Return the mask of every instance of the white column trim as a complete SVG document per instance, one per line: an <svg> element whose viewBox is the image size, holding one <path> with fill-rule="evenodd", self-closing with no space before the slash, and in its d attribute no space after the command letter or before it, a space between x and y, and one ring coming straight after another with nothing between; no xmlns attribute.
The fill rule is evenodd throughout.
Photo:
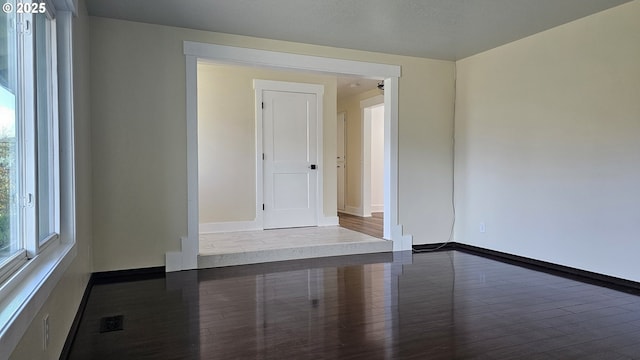
<svg viewBox="0 0 640 360"><path fill-rule="evenodd" d="M187 124L186 128L187 132L187 236L181 238L180 247L179 252L171 252L166 254L166 272L173 271L193 269L197 269L197 257L199 249L199 218L198 195L198 137L197 130L198 126L197 111L197 57L188 55L186 58L186 110Z"/></svg>
<svg viewBox="0 0 640 360"><path fill-rule="evenodd" d="M385 165L384 182L390 184L388 188L385 185L384 202L385 213L384 224L384 238L389 238L394 241L393 248L394 251L406 251L412 249L412 235L403 233L403 226L399 223L398 190L398 161L399 157L398 150L399 133L398 118L398 87L399 83L398 78L389 78L384 81L385 115L385 145L384 158Z"/></svg>

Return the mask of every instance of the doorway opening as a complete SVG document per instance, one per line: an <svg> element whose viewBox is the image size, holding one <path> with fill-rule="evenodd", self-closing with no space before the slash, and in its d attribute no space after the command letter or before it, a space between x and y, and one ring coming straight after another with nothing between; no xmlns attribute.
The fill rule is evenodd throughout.
<svg viewBox="0 0 640 360"><path fill-rule="evenodd" d="M338 203L342 202L340 197L345 196L345 203L343 207L337 207L341 226L379 238L384 238L385 164L384 160L385 148L385 118L384 95L376 82L357 81L353 80L351 87L355 84L361 90L357 92L349 91L341 97L339 92L338 109L344 113L339 114L337 151L338 155L338 177L339 187L343 177L340 167L344 157L345 187L348 191L347 197L339 191ZM345 125L346 133L344 137L346 144L341 143L340 119L346 114L348 121ZM345 157L341 156L342 148L348 149Z"/></svg>
<svg viewBox="0 0 640 360"><path fill-rule="evenodd" d="M187 195L188 235L182 239L180 251L166 253L166 271L172 271L197 268L199 247L198 184L198 160L197 141L198 137L197 92L198 84L197 63L203 61L279 69L285 69L330 75L360 77L383 80L385 87L385 141L385 166L390 170L386 173L385 186L389 190L385 192L385 212L390 213L385 218L385 237L393 241L393 251L411 250L411 236L402 234L402 226L398 223L397 192L398 179L397 154L398 79L400 75L399 66L277 52L184 41L184 53L186 58L187 138ZM335 157L325 157L325 163L318 166L335 167ZM337 223L337 216L331 214L334 210L323 209L325 217L335 218ZM334 197L335 187L324 183L323 187L331 191Z"/></svg>

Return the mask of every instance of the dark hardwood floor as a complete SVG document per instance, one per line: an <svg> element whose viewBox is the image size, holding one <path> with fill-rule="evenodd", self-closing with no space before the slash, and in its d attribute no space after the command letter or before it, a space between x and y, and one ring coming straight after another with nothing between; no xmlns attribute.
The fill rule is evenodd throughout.
<svg viewBox="0 0 640 360"><path fill-rule="evenodd" d="M343 213L338 213L340 226L348 229L367 234L368 235L379 238L383 238L383 212L372 213L372 217L361 217Z"/></svg>
<svg viewBox="0 0 640 360"><path fill-rule="evenodd" d="M456 251L415 254L405 253L367 255L294 261L172 273L163 278L95 285L92 290L70 354L71 359L603 359L640 359L640 297ZM100 318L123 314L123 330L100 333Z"/></svg>

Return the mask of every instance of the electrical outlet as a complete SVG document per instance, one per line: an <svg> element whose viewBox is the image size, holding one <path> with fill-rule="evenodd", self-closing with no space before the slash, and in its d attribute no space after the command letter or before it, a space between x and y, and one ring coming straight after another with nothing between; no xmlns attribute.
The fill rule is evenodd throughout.
<svg viewBox="0 0 640 360"><path fill-rule="evenodd" d="M480 222L479 229L480 233L485 233L486 231L486 227L484 222Z"/></svg>
<svg viewBox="0 0 640 360"><path fill-rule="evenodd" d="M49 333L50 335L49 328L50 324L49 323L49 316L48 314L43 317L43 350L47 350L49 343L50 338Z"/></svg>

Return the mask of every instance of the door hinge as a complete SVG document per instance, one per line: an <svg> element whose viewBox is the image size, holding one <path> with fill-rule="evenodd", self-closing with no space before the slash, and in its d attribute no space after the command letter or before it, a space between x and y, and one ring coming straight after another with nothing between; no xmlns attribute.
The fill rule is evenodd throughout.
<svg viewBox="0 0 640 360"><path fill-rule="evenodd" d="M262 153L262 160L265 160L265 155L266 154Z"/></svg>
<svg viewBox="0 0 640 360"><path fill-rule="evenodd" d="M263 204L262 206L263 212L265 209L265 204Z"/></svg>
<svg viewBox="0 0 640 360"><path fill-rule="evenodd" d="M261 108L264 109L264 102L261 103Z"/></svg>

